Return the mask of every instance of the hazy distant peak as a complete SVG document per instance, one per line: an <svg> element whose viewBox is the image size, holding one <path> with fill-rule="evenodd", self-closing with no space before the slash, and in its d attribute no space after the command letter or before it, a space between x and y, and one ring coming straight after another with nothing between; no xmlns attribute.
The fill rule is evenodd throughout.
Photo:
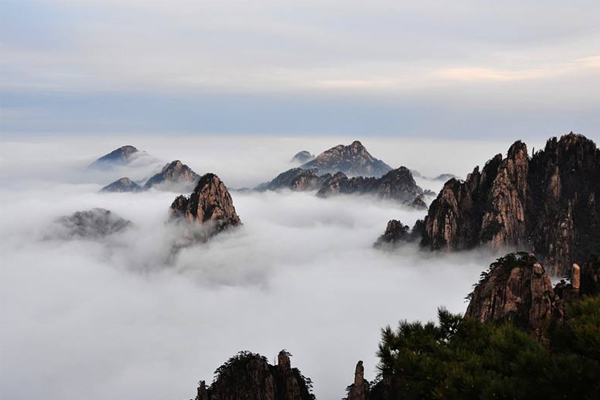
<svg viewBox="0 0 600 400"><path fill-rule="evenodd" d="M105 155L99 158L89 166L94 167L105 167L115 165L124 165L130 162L132 157L131 156L140 151L135 147L130 145L126 145L116 149Z"/></svg>
<svg viewBox="0 0 600 400"><path fill-rule="evenodd" d="M380 177L392 169L391 167L382 161L373 157L362 144L360 141L356 140L349 145L338 145L325 151L319 155L313 160L302 165L301 168L317 168L320 173L335 173L339 171L354 176Z"/></svg>

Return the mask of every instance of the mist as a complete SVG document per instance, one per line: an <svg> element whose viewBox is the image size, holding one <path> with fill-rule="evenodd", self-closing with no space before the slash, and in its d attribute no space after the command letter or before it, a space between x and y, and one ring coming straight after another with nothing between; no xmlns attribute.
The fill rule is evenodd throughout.
<svg viewBox="0 0 600 400"><path fill-rule="evenodd" d="M172 159L180 159L200 174L214 171L230 189L252 187L291 167L289 160L298 151L320 152L339 143L350 143L353 138L227 138L174 135L162 136L109 137L100 145L97 140L70 137L4 142L1 149L0 303L1 397L18 400L39 397L50 399L191 399L198 379L212 380L214 370L239 350L258 352L272 359L284 347L293 354L292 364L314 381L314 391L318 399L340 399L352 379L356 361L364 360L367 379L375 378L380 328L405 320L433 320L440 305L454 312L465 312L464 297L495 255L478 252L431 254L409 245L393 251L376 250L372 246L391 218L411 226L426 213L404 208L395 203L355 196L320 199L314 193L272 192L261 193L232 190L234 204L244 227L217 236L207 243L185 248L173 256L172 249L182 232L168 222L168 207L179 193L152 190L141 193L97 193L101 187L124 175L141 180ZM509 148L507 143L473 142L454 142L389 139L362 141L372 154L395 167L405 165L429 177L449 172L464 177L474 166ZM92 208L104 208L133 223L127 229L103 238L66 238L58 232L56 218ZM94 159L123 144L133 144L153 157L153 161L102 172L85 169ZM420 178L422 187L437 191L443 183ZM457 150L453 156L442 156L450 144Z"/></svg>

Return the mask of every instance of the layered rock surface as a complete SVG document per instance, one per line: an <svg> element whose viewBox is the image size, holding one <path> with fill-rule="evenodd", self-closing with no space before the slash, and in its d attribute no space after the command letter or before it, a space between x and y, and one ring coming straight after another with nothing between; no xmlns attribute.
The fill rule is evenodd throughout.
<svg viewBox="0 0 600 400"><path fill-rule="evenodd" d="M183 221L189 229L188 233L188 239L193 242L200 241L205 241L216 234L227 229L239 226L242 224L240 219L236 212L231 196L225 185L216 175L209 173L201 177L193 192L189 197L183 196L178 196L171 205L171 219L175 221Z"/></svg>
<svg viewBox="0 0 600 400"><path fill-rule="evenodd" d="M497 251L510 246L535 252L543 261L552 274L564 274L574 262L585 262L591 256L600 251L600 151L592 141L582 136L571 133L558 139L554 138L548 141L544 150L537 152L530 158L525 144L519 141L513 144L504 159L500 154L488 161L481 171L477 166L465 181L449 180L429 209L425 222L426 227L422 245L434 249L462 250L484 245Z"/></svg>
<svg viewBox="0 0 600 400"><path fill-rule="evenodd" d="M380 177L392 169L391 167L380 160L373 157L359 141L355 141L348 146L340 145L336 146L320 154L313 160L302 165L301 168L306 169L316 168L322 174L329 173L334 174L338 172L342 172L350 176Z"/></svg>
<svg viewBox="0 0 600 400"><path fill-rule="evenodd" d="M292 369L289 354L283 350L278 354L278 366L271 366L265 357L248 352L241 352L216 370L214 382L208 387L204 380L199 383L196 400L314 400L314 396L311 392L311 382L303 376L297 368Z"/></svg>

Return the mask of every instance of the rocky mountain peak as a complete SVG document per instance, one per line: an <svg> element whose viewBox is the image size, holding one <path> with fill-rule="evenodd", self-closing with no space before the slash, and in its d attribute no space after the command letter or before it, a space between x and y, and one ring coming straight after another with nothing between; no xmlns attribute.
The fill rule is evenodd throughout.
<svg viewBox="0 0 600 400"><path fill-rule="evenodd" d="M291 160L292 163L296 163L303 164L308 162L314 159L315 157L314 155L309 152L305 150L301 151L294 155L294 156Z"/></svg>
<svg viewBox="0 0 600 400"><path fill-rule="evenodd" d="M171 206L171 216L173 220L184 220L192 229L188 234L190 241L205 241L221 231L242 225L240 218L237 214L230 194L225 185L216 174L208 173L201 177L193 192L189 197L179 196L175 199Z"/></svg>
<svg viewBox="0 0 600 400"><path fill-rule="evenodd" d="M483 273L481 279L470 296L470 300L465 316L483 322L495 320L510 320L518 327L531 333L537 338L541 338L546 327L558 310L559 298L555 294L549 276L534 255L526 253L511 253L493 263L488 271Z"/></svg>
<svg viewBox="0 0 600 400"><path fill-rule="evenodd" d="M75 212L71 215L58 218L55 222L56 231L48 236L64 239L100 239L123 231L132 226L131 221L122 218L109 210L101 208L94 208L89 210Z"/></svg>
<svg viewBox="0 0 600 400"><path fill-rule="evenodd" d="M215 379L208 388L204 381L200 381L195 400L314 400L314 396L311 392L311 383L300 372L297 368L292 368L290 362L288 353L282 349L278 356L279 364L275 366L270 365L265 357L247 351L238 353L215 371Z"/></svg>
<svg viewBox="0 0 600 400"><path fill-rule="evenodd" d="M170 188L177 189L186 189L194 185L198 181L199 177L191 168L184 164L179 160L175 160L165 165L160 172L151 177L145 184L145 188L148 189L159 185L168 189Z"/></svg>
<svg viewBox="0 0 600 400"><path fill-rule="evenodd" d="M558 139L550 139L543 150L536 152L530 159L526 144L518 140L509 149L506 158L497 155L487 162L481 171L477 166L464 182L452 179L447 182L429 209L426 219L426 233L422 244L433 249L468 249L483 245L498 251L508 247L514 247L534 252L545 264L552 274L559 275L566 273L572 264L584 262L600 248L600 182L600 151L594 142L581 135L571 133Z"/></svg>
<svg viewBox="0 0 600 400"><path fill-rule="evenodd" d="M107 154L99 158L90 165L90 167L107 167L115 165L124 165L131 161L132 155L138 152L138 149L130 145L126 145L114 150Z"/></svg>
<svg viewBox="0 0 600 400"><path fill-rule="evenodd" d="M112 183L102 188L99 192L120 192L118 193L127 192L138 192L143 190L143 188L135 182L131 180L131 179L127 177L123 177Z"/></svg>
<svg viewBox="0 0 600 400"><path fill-rule="evenodd" d="M389 165L385 164L384 162L373 157L359 141L355 141L349 145L338 145L320 154L313 160L301 166L301 168L317 168L320 173L329 173L334 174L340 171L352 176L378 177L383 175L392 169Z"/></svg>

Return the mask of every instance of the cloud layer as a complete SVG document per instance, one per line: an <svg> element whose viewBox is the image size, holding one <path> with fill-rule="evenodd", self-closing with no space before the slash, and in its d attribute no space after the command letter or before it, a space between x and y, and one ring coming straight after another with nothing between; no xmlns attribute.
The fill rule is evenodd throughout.
<svg viewBox="0 0 600 400"><path fill-rule="evenodd" d="M365 360L369 377L374 377L379 328L402 319L434 319L437 306L443 305L455 312L465 311L464 297L493 256L486 254L431 255L410 247L393 252L377 251L371 247L389 219L398 218L410 225L423 214L369 198L342 197L323 200L310 193L233 193L235 206L244 223L243 229L220 235L206 245L185 248L175 258L169 253L180 232L166 223L168 207L177 193L151 191L137 194L97 194L109 176L89 175L81 167L92 160L93 143L66 139L50 144L11 143L2 153L0 253L2 266L0 327L2 398L23 399L41 396L48 399L165 398L190 398L198 379L210 379L215 368L239 350L248 349L272 357L283 347L295 354L292 363L315 381L315 392L320 399L338 398L351 380L356 360ZM262 143L264 158L256 147L245 147L235 140L192 138L185 147L179 141L139 138L145 145L134 143L157 157L169 159L179 151L186 157L179 157L202 173L202 164L240 185L270 179L269 163L280 169L298 149L296 140ZM53 235L56 217L100 206L132 221L134 227L102 240L63 240ZM58 162L53 147L68 145L73 153ZM430 175L447 171L444 159L438 157ZM312 151L319 151L324 142L307 140L303 144ZM259 171L248 175L238 168L235 159L247 162L245 170ZM381 141L370 147L390 148L398 143ZM218 157L220 147L230 149ZM415 149L425 144L412 143Z"/></svg>

